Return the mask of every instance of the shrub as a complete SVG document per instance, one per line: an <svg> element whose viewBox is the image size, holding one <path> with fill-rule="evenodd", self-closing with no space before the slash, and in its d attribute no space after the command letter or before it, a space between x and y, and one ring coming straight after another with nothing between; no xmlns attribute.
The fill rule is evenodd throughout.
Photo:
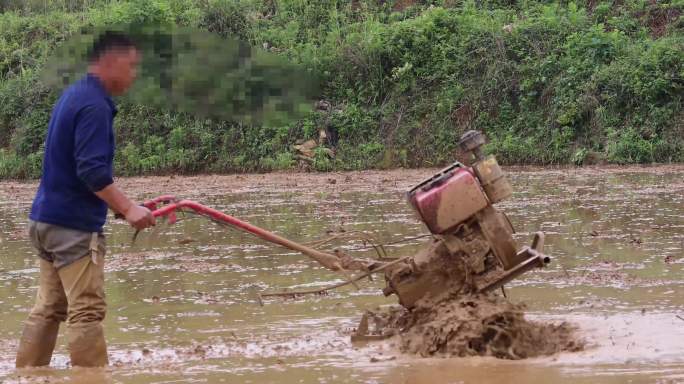
<svg viewBox="0 0 684 384"><path fill-rule="evenodd" d="M191 0L117 1L93 1L88 9L81 2L3 1L0 28L0 177L37 177L49 111L57 95L42 85L39 74L51 52L76 31L123 23L142 22L199 28L226 38L237 38L303 66L323 81L318 96L330 107L304 114L297 122L279 117L266 122L241 119L238 112L227 115L196 116L191 110L171 112L142 99L123 98L116 124L118 151L115 163L119 174L220 172L274 170L296 166L290 148L299 140L315 138L323 127L333 135L334 160L322 150L317 151L312 168L320 171L400 166L438 166L453 160L459 135L469 129L482 129L489 137L488 151L497 154L502 164L581 164L593 156L619 164L684 161L684 133L682 107L684 61L683 4L680 0L652 2L628 0L617 5L608 1L545 2L473 1L415 1ZM264 88L258 81L249 84Z"/></svg>

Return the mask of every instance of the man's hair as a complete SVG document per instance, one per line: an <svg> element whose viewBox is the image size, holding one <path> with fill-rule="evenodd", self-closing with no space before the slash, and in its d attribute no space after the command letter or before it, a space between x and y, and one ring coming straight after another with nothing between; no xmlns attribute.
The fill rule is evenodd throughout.
<svg viewBox="0 0 684 384"><path fill-rule="evenodd" d="M131 37L123 33L114 31L106 31L99 35L95 40L87 56L89 62L95 62L105 53L113 49L128 49L132 48L139 49Z"/></svg>

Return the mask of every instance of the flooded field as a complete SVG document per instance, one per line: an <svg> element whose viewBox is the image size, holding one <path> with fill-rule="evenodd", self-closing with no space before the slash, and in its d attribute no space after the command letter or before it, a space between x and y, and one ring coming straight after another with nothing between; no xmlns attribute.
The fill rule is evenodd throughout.
<svg viewBox="0 0 684 384"><path fill-rule="evenodd" d="M506 286L509 299L527 304L529 319L574 323L588 345L585 351L517 361L498 360L493 358L427 359L401 355L386 344L352 345L349 336L364 310L396 304L396 297L383 298L381 280L362 282L360 288L346 287L327 295L291 299L269 298L262 307L255 300L258 292L319 287L342 281L343 277L318 266L308 258L199 218L185 218L172 226L161 225L140 235L132 246L133 231L123 223L111 220L106 229L108 235L107 276L108 313L105 325L112 366L105 371L70 370L63 337L59 340L52 368L15 373L13 363L21 325L32 305L36 288L37 260L25 234L26 219L36 184L0 182L0 382L15 383L102 382L125 383L455 383L684 383L684 166L664 166L652 168L508 169L515 196L499 205L515 225L520 243L527 243L538 228L547 233L545 250L553 259L548 269L532 272ZM135 178L119 180L139 200L167 192L201 202L300 242L324 238L329 231L366 231L382 242L389 243L427 233L404 201L403 192L435 170L402 170L347 173ZM390 256L406 256L417 250L424 238L387 246ZM372 249L353 253L372 257Z"/></svg>

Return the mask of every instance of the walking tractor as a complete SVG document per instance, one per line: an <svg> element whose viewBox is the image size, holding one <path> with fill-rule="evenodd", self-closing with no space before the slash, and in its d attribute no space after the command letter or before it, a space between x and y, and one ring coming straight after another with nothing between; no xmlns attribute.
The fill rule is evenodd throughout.
<svg viewBox="0 0 684 384"><path fill-rule="evenodd" d="M468 159L468 165L456 162L410 189L406 195L409 203L429 231L431 239L417 254L399 258L389 258L380 252L377 259L357 258L337 249L330 252L315 248L330 243L330 239L308 244L297 243L224 213L190 200L180 200L166 194L143 204L157 217L166 217L170 223L174 223L178 212L199 214L220 224L231 226L250 233L265 240L299 252L313 259L328 269L344 273L348 278L345 282L316 290L259 294L259 301L268 296L293 296L301 294L320 293L348 284L353 284L373 274L383 273L386 285L383 290L385 296L396 295L400 304L411 311L421 300L437 301L456 295L483 293L497 289L529 270L542 267L551 260L543 254L544 234L540 232L535 233L531 246L518 247L513 237L514 229L504 213L495 208L495 204L511 196L511 187L494 156L485 156L481 150L486 138L479 131L468 131L460 139L459 146ZM363 339L365 330L361 325L354 337Z"/></svg>

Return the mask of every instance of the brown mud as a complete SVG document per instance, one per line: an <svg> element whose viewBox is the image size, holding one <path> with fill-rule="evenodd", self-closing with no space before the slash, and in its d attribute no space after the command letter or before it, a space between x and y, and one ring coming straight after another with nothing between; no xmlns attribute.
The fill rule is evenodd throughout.
<svg viewBox="0 0 684 384"><path fill-rule="evenodd" d="M336 192L403 191L436 172L440 168L426 168L422 169L403 169L316 173L303 173L277 172L266 174L171 176L126 177L116 179L122 189L135 198L142 199L165 194L176 194L180 198L188 198L200 200L204 197L254 191L262 192L301 192L332 193ZM646 172L650 175L663 175L684 172L684 164L643 166L630 166L626 167L614 166L586 167L579 168L571 167L536 167L528 166L504 167L505 171L517 174L542 171L547 175L555 174L559 180L587 176L595 176L600 177L613 174L636 174ZM0 200L19 202L32 199L37 187L37 181L0 181ZM684 191L684 182L670 183L667 187L667 191ZM654 193L645 190L639 193Z"/></svg>
<svg viewBox="0 0 684 384"><path fill-rule="evenodd" d="M556 323L545 323L527 320L524 315L525 306L521 304L513 304L503 297L493 294L487 295L466 295L437 302L422 301L410 311L402 307L393 307L387 312L366 312L370 333L378 335L394 335L393 339L402 352L427 357L453 357L486 356L514 360L551 355L561 352L574 352L584 350L585 342L576 335L576 327L566 322Z"/></svg>
<svg viewBox="0 0 684 384"><path fill-rule="evenodd" d="M516 195L500 204L518 230L518 244L527 244L535 230L547 232L546 250L552 261L546 269L531 272L505 286L510 301L528 303L523 320L546 326L563 327L564 320L580 327L571 337L582 337L587 343L583 351L519 360L507 360L485 357L443 359L421 358L419 352L400 354L402 337L410 341L411 332L434 338L413 348L439 345L441 338L463 346L463 341L441 331L455 324L446 313L413 314L404 318L417 324L409 328L393 327L397 335L383 342L360 345L350 343L350 335L365 309L391 306L397 299L381 297L382 279L360 282L361 290L348 287L326 295L270 300L262 307L256 304L254 292L307 289L334 284L345 279L314 265L308 259L200 219L189 218L173 225L159 225L152 231L144 231L132 246L133 230L123 222L111 219L106 229L108 237L107 286L109 310L106 323L111 365L100 378L78 369L69 369L67 348L61 337L50 368L22 372L14 371L14 357L23 322L34 301L37 275L35 252L25 236L25 222L38 182L0 181L0 307L4 308L0 333L0 383L90 383L249 382L256 383L347 382L432 384L441 382L491 384L506 382L577 384L660 383L684 382L684 296L681 276L684 272L684 164L651 167L507 168ZM382 243L411 238L426 231L405 204L404 192L436 169L385 171L139 177L117 179L125 191L138 201L167 192L204 203L299 242L328 237L327 230L365 231ZM401 257L416 254L424 239L387 246L388 256ZM355 250L356 244L349 252L375 258L374 250ZM436 348L426 356L441 356ZM483 327L480 317L471 326ZM490 341L494 351L504 348ZM455 302L444 306L454 311ZM474 310L467 305L456 310Z"/></svg>

